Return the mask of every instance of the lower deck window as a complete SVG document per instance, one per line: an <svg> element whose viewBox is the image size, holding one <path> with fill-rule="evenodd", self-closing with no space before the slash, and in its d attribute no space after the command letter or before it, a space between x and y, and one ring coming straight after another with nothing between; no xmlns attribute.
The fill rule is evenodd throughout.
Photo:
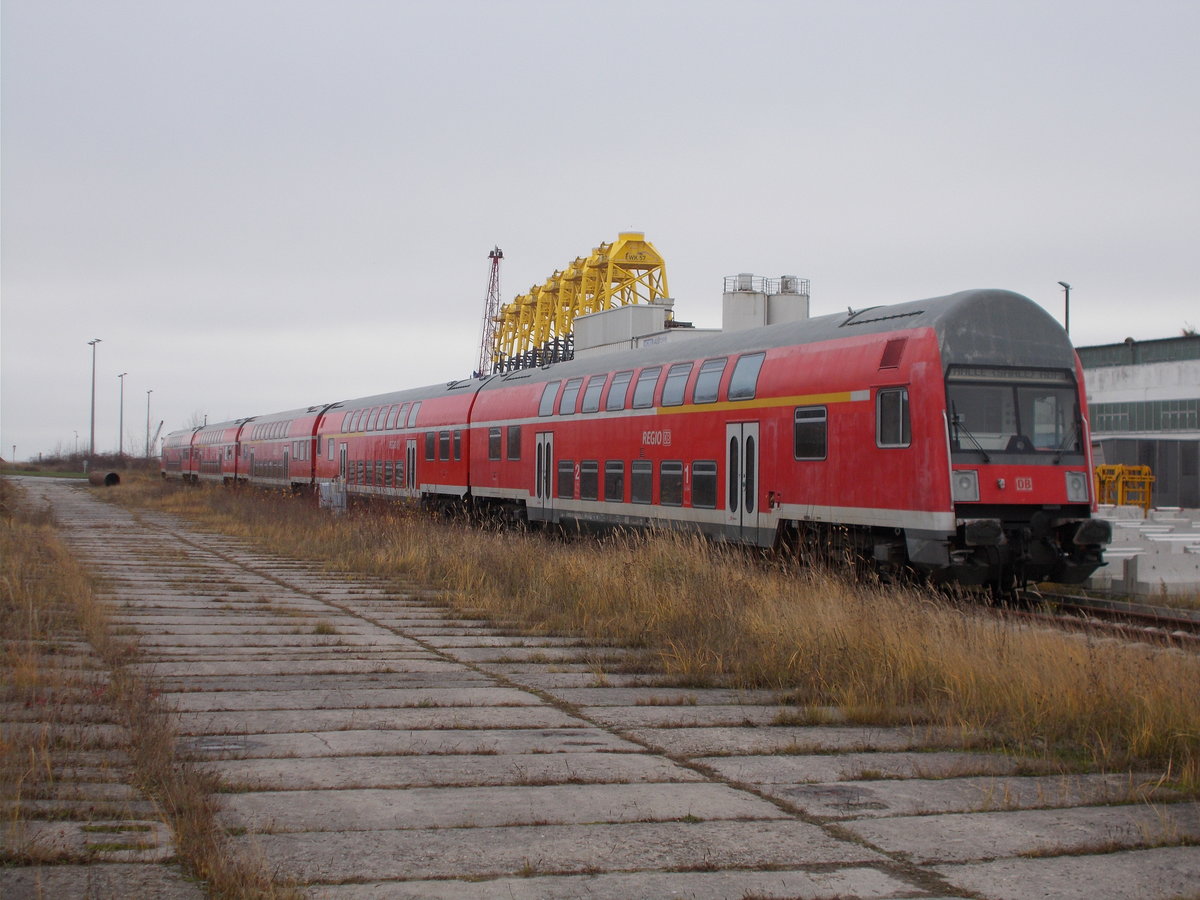
<svg viewBox="0 0 1200 900"><path fill-rule="evenodd" d="M574 462L571 460L559 460L557 466L557 484L556 496L563 499L574 499Z"/></svg>
<svg viewBox="0 0 1200 900"><path fill-rule="evenodd" d="M598 461L583 461L580 466L580 500L598 500Z"/></svg>
<svg viewBox="0 0 1200 900"><path fill-rule="evenodd" d="M623 461L607 461L605 465L605 501L624 502L624 479L625 467Z"/></svg>
<svg viewBox="0 0 1200 900"><path fill-rule="evenodd" d="M670 506L682 506L683 465L681 461L665 461L660 464L660 504Z"/></svg>
<svg viewBox="0 0 1200 900"><path fill-rule="evenodd" d="M692 464L692 506L699 508L717 508L717 465L715 461L698 461Z"/></svg>
<svg viewBox="0 0 1200 900"><path fill-rule="evenodd" d="M648 504L652 502L652 487L653 463L648 460L637 460L632 462L631 471L631 503Z"/></svg>

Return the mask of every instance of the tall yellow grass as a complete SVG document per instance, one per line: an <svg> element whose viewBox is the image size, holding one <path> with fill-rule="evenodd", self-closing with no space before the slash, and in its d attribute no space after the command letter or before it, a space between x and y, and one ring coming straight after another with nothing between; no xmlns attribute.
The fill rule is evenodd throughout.
<svg viewBox="0 0 1200 900"><path fill-rule="evenodd" d="M133 737L126 749L132 762L129 778L155 800L172 828L180 862L217 897L290 899L300 895L293 887L261 871L256 861L232 850L216 820L215 779L176 753L177 739L171 713L158 698L159 692L137 673L138 650L134 644L115 637L106 611L94 594L91 579L58 538L52 517L46 509L33 509L7 479L0 478L0 701L39 709L39 731L0 731L0 804L6 808L8 834L21 838L24 824L43 813L24 801L40 782L53 781L56 769L72 754L89 748L85 729L71 729L82 708L99 703L109 704ZM94 694L95 683L56 662L55 643L82 640L92 645L108 676L101 697ZM0 865L64 861L60 854L15 840L12 853L0 853ZM87 809L72 809L73 817L90 817Z"/></svg>
<svg viewBox="0 0 1200 900"><path fill-rule="evenodd" d="M382 576L444 589L449 603L538 630L570 633L652 652L666 671L693 683L718 683L784 689L804 708L835 706L856 721L921 722L954 728L1016 751L1102 767L1155 766L1182 787L1200 789L1200 659L1195 654L1033 626L921 590L852 583L836 574L750 560L745 554L689 535L618 536L596 541L555 541L538 534L492 532L387 507L331 517L303 499L245 491L176 488L151 485L121 490L126 502L148 504L184 515L209 528L250 538L275 552L324 562L340 570Z"/></svg>

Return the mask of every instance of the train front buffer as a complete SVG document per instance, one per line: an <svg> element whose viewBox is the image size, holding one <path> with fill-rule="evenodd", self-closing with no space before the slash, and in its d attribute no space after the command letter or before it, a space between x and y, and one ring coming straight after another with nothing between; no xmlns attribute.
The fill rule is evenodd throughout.
<svg viewBox="0 0 1200 900"><path fill-rule="evenodd" d="M1045 581L1067 584L1081 583L1103 564L1103 550L1112 537L1110 522L1092 517L1091 479L1085 466L1041 465L956 465L951 471L951 487L957 528L949 543L948 579L967 584L1018 584Z"/></svg>

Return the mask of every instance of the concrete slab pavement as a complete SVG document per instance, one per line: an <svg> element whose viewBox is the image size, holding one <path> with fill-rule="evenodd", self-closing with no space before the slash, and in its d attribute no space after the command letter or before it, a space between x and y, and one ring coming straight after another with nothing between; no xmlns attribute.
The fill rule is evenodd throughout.
<svg viewBox="0 0 1200 900"><path fill-rule="evenodd" d="M1129 885L1149 886L1148 900L1168 900L1200 860L1197 803L1160 803L1128 790L1128 776L1031 774L1028 762L964 746L962 734L936 729L793 724L795 711L769 693L666 686L643 652L512 633L512 628L448 612L433 596L273 557L159 514L131 515L62 485L44 493L60 509L72 546L108 583L122 629L141 634L142 669L169 684L184 751L206 762L225 785L219 798L232 840L320 897L903 897L910 898L1044 896L1043 885L1064 885L1083 860L1120 870L1088 896L1118 898ZM136 583L119 584L125 553L137 558ZM202 580L178 576L181 560L200 566ZM312 634L312 621L333 622L338 634ZM421 681L386 681L391 675L419 676Z"/></svg>

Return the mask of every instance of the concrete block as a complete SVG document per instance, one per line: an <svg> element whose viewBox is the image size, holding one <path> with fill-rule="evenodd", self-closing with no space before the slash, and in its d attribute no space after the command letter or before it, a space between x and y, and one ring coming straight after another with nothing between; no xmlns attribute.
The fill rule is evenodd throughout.
<svg viewBox="0 0 1200 900"><path fill-rule="evenodd" d="M989 812L867 820L843 823L844 827L887 852L900 854L918 863L961 862L1022 855L1061 855L1102 852L1124 847L1132 849L1163 842L1173 843L1184 840L1200 841L1200 803L1183 803L1154 807L1139 805L1003 812Z"/></svg>
<svg viewBox="0 0 1200 900"><path fill-rule="evenodd" d="M357 789L254 792L225 795L219 817L224 826L276 833L287 832L410 829L443 829L525 825L577 825L599 823L683 820L774 819L788 818L776 805L723 785L699 783L625 784L414 788L398 790Z"/></svg>
<svg viewBox="0 0 1200 900"><path fill-rule="evenodd" d="M270 859L280 870L301 881L384 880L495 877L534 873L541 869L561 874L662 869L751 869L854 864L887 864L887 857L856 842L835 839L823 829L797 820L768 820L700 822L647 822L515 828L408 829L373 832L368 843L361 832L311 832L246 835L231 842Z"/></svg>
<svg viewBox="0 0 1200 900"><path fill-rule="evenodd" d="M783 871L663 872L654 871L609 873L568 876L538 875L520 878L498 878L481 881L445 881L385 882L318 887L310 895L321 900L489 900L500 897L506 900L630 900L634 898L655 898L659 900L739 900L750 897L766 900L826 900L831 897L851 897L868 900L915 895L920 889L897 876L866 867L856 866L826 871Z"/></svg>
<svg viewBox="0 0 1200 900"><path fill-rule="evenodd" d="M1171 900L1195 897L1200 880L1200 847L1187 846L1031 859L1001 859L963 865L942 865L937 869L946 879L957 886L993 900L1028 900L1034 896L1058 900L1096 900L1101 897L1116 900Z"/></svg>

